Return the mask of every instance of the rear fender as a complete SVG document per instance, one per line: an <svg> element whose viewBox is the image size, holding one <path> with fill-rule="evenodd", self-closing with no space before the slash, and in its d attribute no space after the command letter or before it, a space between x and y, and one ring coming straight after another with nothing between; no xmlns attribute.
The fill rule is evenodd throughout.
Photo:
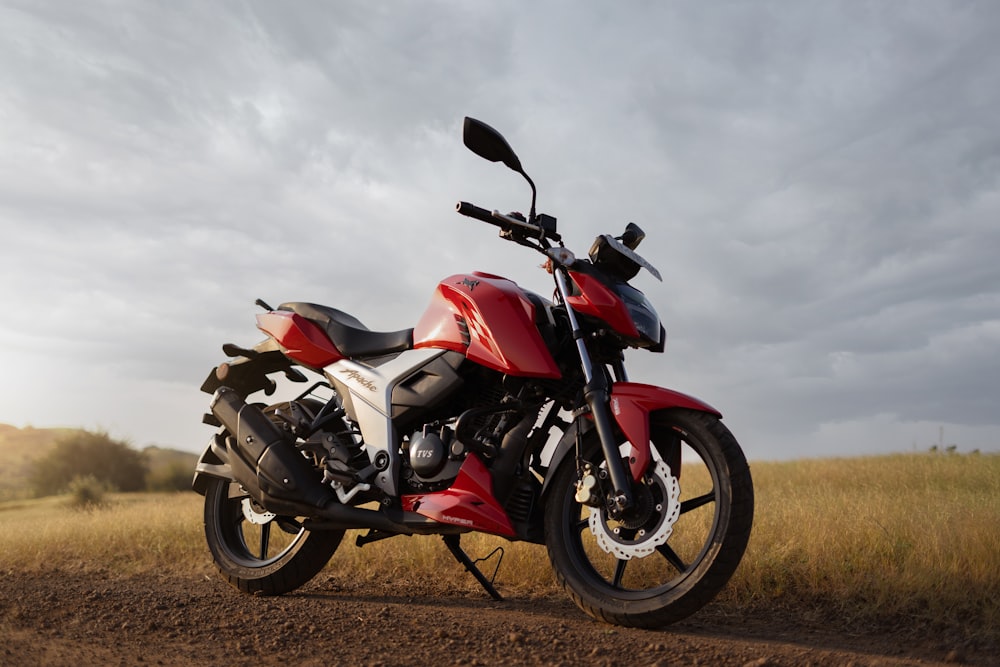
<svg viewBox="0 0 1000 667"><path fill-rule="evenodd" d="M306 382L305 376L296 368L296 364L283 353L272 339L267 339L250 350L242 350L246 355L213 368L200 388L204 392L212 394L221 386L226 386L238 392L241 397L245 399L253 393L263 390L268 396L274 391L275 382L267 376L276 372L283 372L288 379L297 382Z"/></svg>

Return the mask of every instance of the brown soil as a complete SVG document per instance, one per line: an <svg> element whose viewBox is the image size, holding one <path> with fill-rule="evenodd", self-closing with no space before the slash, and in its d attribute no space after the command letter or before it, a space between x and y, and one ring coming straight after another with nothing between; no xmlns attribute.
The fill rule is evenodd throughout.
<svg viewBox="0 0 1000 667"><path fill-rule="evenodd" d="M27 574L7 571L0 592L0 665L452 665L729 665L761 667L783 665L910 665L963 664L1000 665L1000 661L987 651L900 629L848 634L802 618L772 614L734 615L712 604L690 620L659 631L619 628L593 622L564 598L511 598L496 603L481 592L446 590L410 583L376 590L355 587L325 572L298 592L278 598L249 597L231 588L215 575L121 577L108 573Z"/></svg>

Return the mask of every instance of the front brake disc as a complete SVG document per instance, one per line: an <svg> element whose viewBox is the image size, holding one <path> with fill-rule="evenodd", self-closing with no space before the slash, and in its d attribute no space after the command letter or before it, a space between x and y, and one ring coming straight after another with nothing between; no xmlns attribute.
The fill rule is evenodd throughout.
<svg viewBox="0 0 1000 667"><path fill-rule="evenodd" d="M620 521L609 519L606 509L592 507L589 518L589 527L601 549L621 560L627 560L648 556L668 540L680 513L680 487L677 478L671 474L670 467L662 460L657 460L646 480L648 499L640 502L641 517L637 520L626 518Z"/></svg>

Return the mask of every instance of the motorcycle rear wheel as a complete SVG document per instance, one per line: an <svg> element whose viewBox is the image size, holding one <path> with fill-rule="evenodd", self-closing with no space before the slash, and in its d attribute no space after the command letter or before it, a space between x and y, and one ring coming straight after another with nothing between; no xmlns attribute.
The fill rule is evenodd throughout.
<svg viewBox="0 0 1000 667"><path fill-rule="evenodd" d="M345 531L307 531L296 517L273 516L255 505L238 483L216 478L211 480L205 495L204 524L207 542L218 570L231 585L246 593L270 596L287 593L305 584L323 569L340 544Z"/></svg>
<svg viewBox="0 0 1000 667"><path fill-rule="evenodd" d="M742 558L751 532L754 498L750 470L736 440L720 420L706 413L676 409L655 413L651 422L651 445L656 449L646 480L634 488L639 515L618 523L608 518L605 510L595 510L576 501L577 464L574 457L567 457L553 479L545 507L546 550L558 581L582 610L598 620L618 625L655 628L686 618L710 602L729 580ZM583 459L599 469L604 459L595 431L584 436ZM663 529L664 522L674 521L669 530ZM657 459L668 465L656 467ZM651 540L643 549L642 540ZM665 532L669 537L659 544Z"/></svg>
<svg viewBox="0 0 1000 667"><path fill-rule="evenodd" d="M213 477L206 490L204 508L204 526L207 542L217 569L231 585L246 593L269 596L280 595L296 589L310 580L323 569L338 547L346 531L309 531L304 528L300 517L276 516L257 505L238 482ZM278 410L288 411L292 404L280 403L263 409L277 423L281 423L275 415ZM311 416L323 406L315 401L307 400L298 402L298 407L309 410Z"/></svg>

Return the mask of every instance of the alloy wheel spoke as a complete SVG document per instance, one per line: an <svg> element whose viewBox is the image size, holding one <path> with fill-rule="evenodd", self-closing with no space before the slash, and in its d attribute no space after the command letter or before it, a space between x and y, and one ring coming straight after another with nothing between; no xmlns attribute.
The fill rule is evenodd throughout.
<svg viewBox="0 0 1000 667"><path fill-rule="evenodd" d="M655 548L671 565L681 573L685 572L688 567L668 544L663 544Z"/></svg>
<svg viewBox="0 0 1000 667"><path fill-rule="evenodd" d="M621 587L622 580L628 560L620 559L617 562L613 579L612 584L615 588Z"/></svg>
<svg viewBox="0 0 1000 667"><path fill-rule="evenodd" d="M680 506L680 515L690 511L705 505L715 500L715 494L714 489L711 491L703 495L683 501Z"/></svg>
<svg viewBox="0 0 1000 667"><path fill-rule="evenodd" d="M260 542L260 560L266 560L269 544L270 532L272 523L270 522L261 525Z"/></svg>

